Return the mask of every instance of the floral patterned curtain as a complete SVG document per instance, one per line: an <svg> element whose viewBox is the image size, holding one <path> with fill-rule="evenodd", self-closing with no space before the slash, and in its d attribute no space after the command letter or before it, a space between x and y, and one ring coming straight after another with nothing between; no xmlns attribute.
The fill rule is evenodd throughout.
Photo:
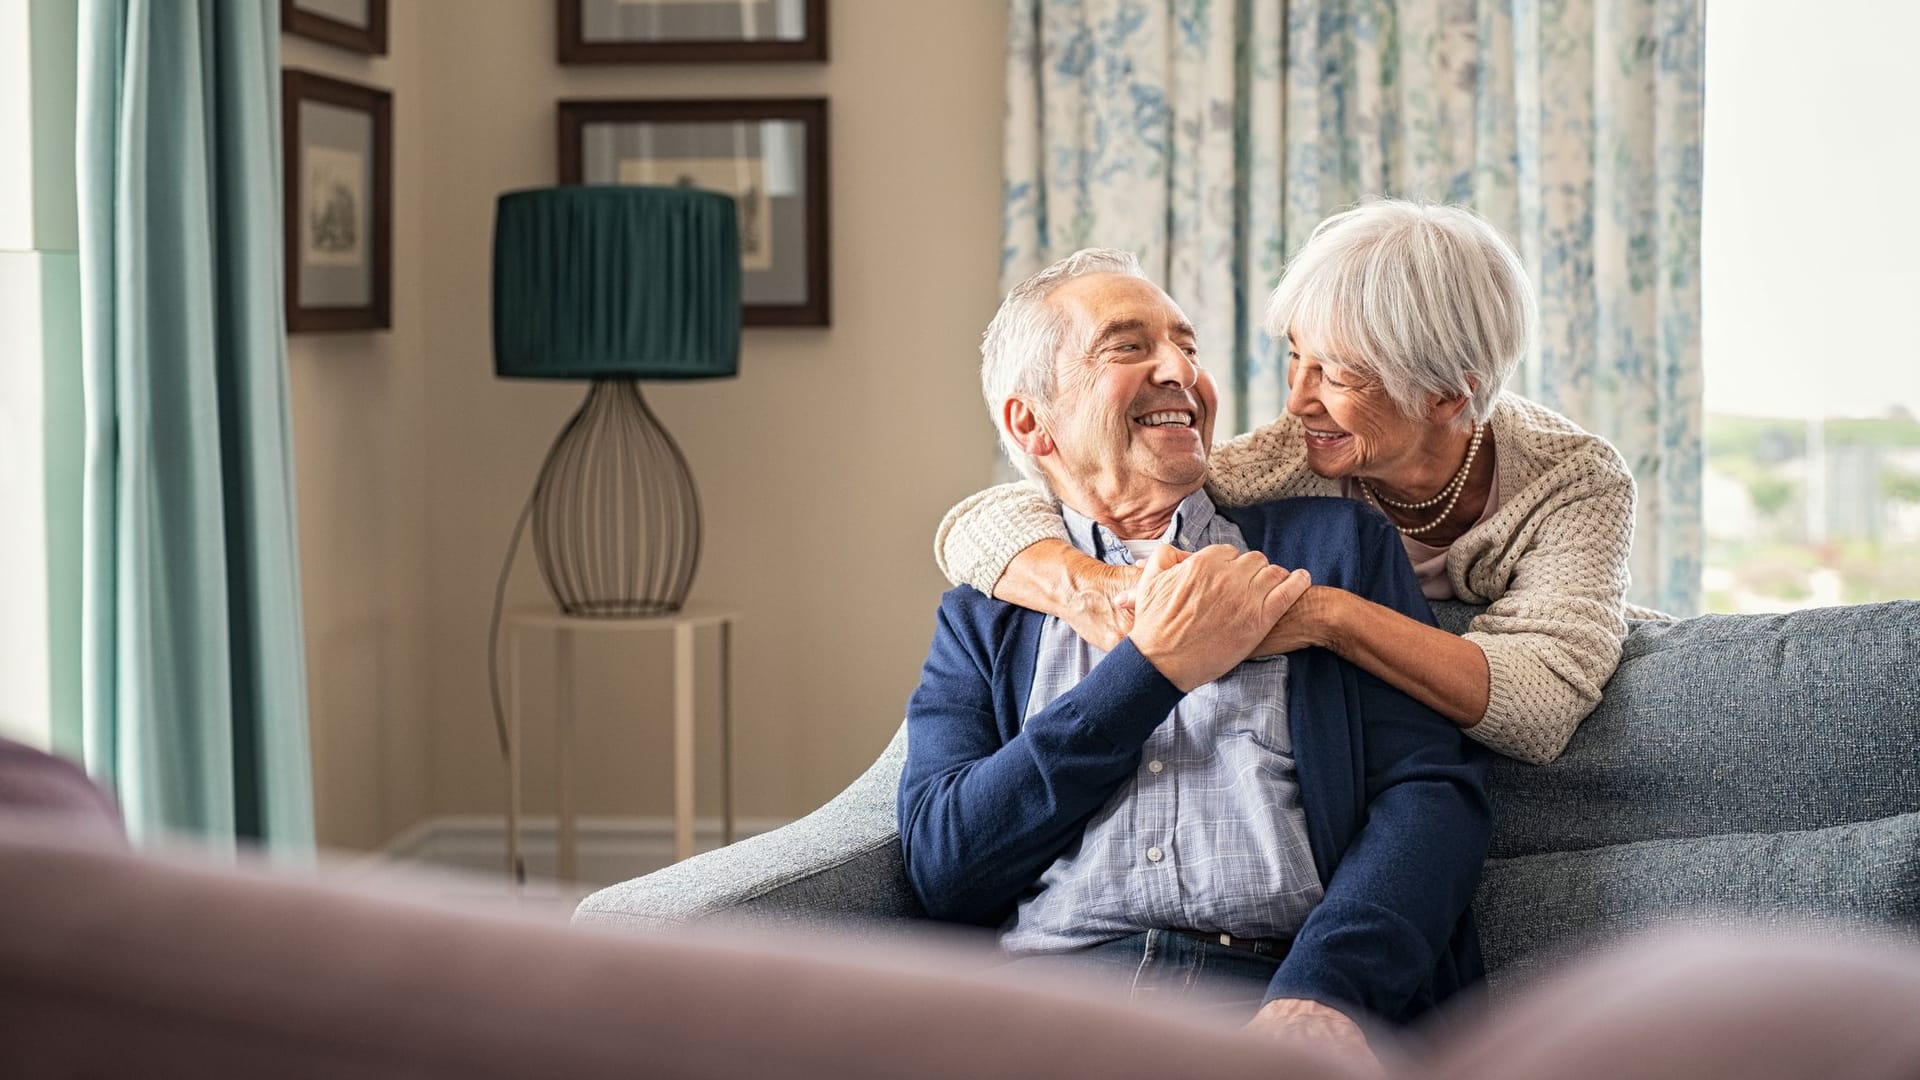
<svg viewBox="0 0 1920 1080"><path fill-rule="evenodd" d="M1061 255L1091 244L1133 249L1194 320L1223 389L1221 436L1265 423L1285 406L1283 358L1259 327L1265 299L1289 256L1323 217L1373 194L1433 199L1473 206L1515 240L1540 292L1541 342L1511 387L1614 441L1634 470L1640 495L1631 599L1680 614L1696 610L1699 589L1701 433L1699 294L1702 0L1010 0L1002 280L1008 286Z"/></svg>

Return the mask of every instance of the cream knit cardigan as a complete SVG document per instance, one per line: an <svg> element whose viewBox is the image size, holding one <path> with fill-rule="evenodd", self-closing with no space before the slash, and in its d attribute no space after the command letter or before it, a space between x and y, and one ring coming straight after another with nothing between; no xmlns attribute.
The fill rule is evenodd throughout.
<svg viewBox="0 0 1920 1080"><path fill-rule="evenodd" d="M1633 530L1635 487L1624 461L1610 444L1543 406L1507 392L1497 400L1490 422L1502 501L1495 513L1453 542L1447 553L1448 577L1458 600L1487 606L1465 633L1487 656L1491 679L1487 713L1467 734L1501 753L1538 765L1558 758L1578 725L1599 701L1602 687L1618 664L1626 629L1623 604ZM1032 484L1015 482L988 489L961 502L946 515L936 537L936 557L949 580L989 592L1016 554L1039 539L1068 539L1057 505ZM1213 448L1207 490L1220 505L1237 506L1292 496L1340 496L1340 485L1308 470L1301 421L1287 414L1265 427Z"/></svg>

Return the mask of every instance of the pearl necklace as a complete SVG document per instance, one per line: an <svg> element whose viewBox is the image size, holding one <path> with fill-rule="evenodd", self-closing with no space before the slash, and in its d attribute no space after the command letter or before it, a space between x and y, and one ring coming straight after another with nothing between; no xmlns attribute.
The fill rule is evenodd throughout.
<svg viewBox="0 0 1920 1080"><path fill-rule="evenodd" d="M1446 485L1434 496L1424 501L1411 503L1399 501L1380 495L1365 477L1356 478L1369 499L1382 506L1404 511L1416 511L1430 508L1446 500L1437 517L1425 524L1414 527L1395 526L1404 536L1417 537L1433 531L1449 517L1464 491L1471 468L1484 434L1484 426L1476 424L1462 465Z"/></svg>

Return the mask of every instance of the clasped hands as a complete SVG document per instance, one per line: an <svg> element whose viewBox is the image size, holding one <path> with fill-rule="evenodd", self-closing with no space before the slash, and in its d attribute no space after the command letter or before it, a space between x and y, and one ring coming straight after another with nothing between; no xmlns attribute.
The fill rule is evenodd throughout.
<svg viewBox="0 0 1920 1080"><path fill-rule="evenodd" d="M1269 647L1283 617L1308 590L1312 580L1305 569L1288 570L1273 564L1257 550L1243 553L1225 545L1211 545L1191 554L1169 545L1157 549L1142 568L1128 598L1116 598L1111 590L1085 590L1078 594L1067 621L1095 646L1111 649L1124 635L1175 686L1186 692L1222 676L1249 656L1287 650ZM1109 577L1108 585L1121 585L1124 576Z"/></svg>

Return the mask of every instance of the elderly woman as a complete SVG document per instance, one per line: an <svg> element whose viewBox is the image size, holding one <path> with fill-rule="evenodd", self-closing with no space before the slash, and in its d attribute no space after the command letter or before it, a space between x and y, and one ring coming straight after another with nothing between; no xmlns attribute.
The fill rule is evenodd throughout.
<svg viewBox="0 0 1920 1080"><path fill-rule="evenodd" d="M1535 318L1533 293L1517 256L1494 228L1468 210L1384 199L1324 220L1287 270L1271 298L1266 329L1289 346L1287 415L1213 450L1207 487L1216 501L1229 507L1302 494L1367 501L1396 525L1427 597L1488 605L1458 637L1334 588L1311 588L1268 637L1263 653L1324 646L1448 716L1484 745L1526 762L1547 763L1559 755L1619 661L1634 509L1634 482L1615 448L1565 418L1501 389L1530 345ZM957 505L943 523L935 546L945 574L1004 600L1060 616L1093 643L1109 648L1127 632L1124 598L1139 572L1094 561L1068 545L1057 507L1030 484L992 488Z"/></svg>

